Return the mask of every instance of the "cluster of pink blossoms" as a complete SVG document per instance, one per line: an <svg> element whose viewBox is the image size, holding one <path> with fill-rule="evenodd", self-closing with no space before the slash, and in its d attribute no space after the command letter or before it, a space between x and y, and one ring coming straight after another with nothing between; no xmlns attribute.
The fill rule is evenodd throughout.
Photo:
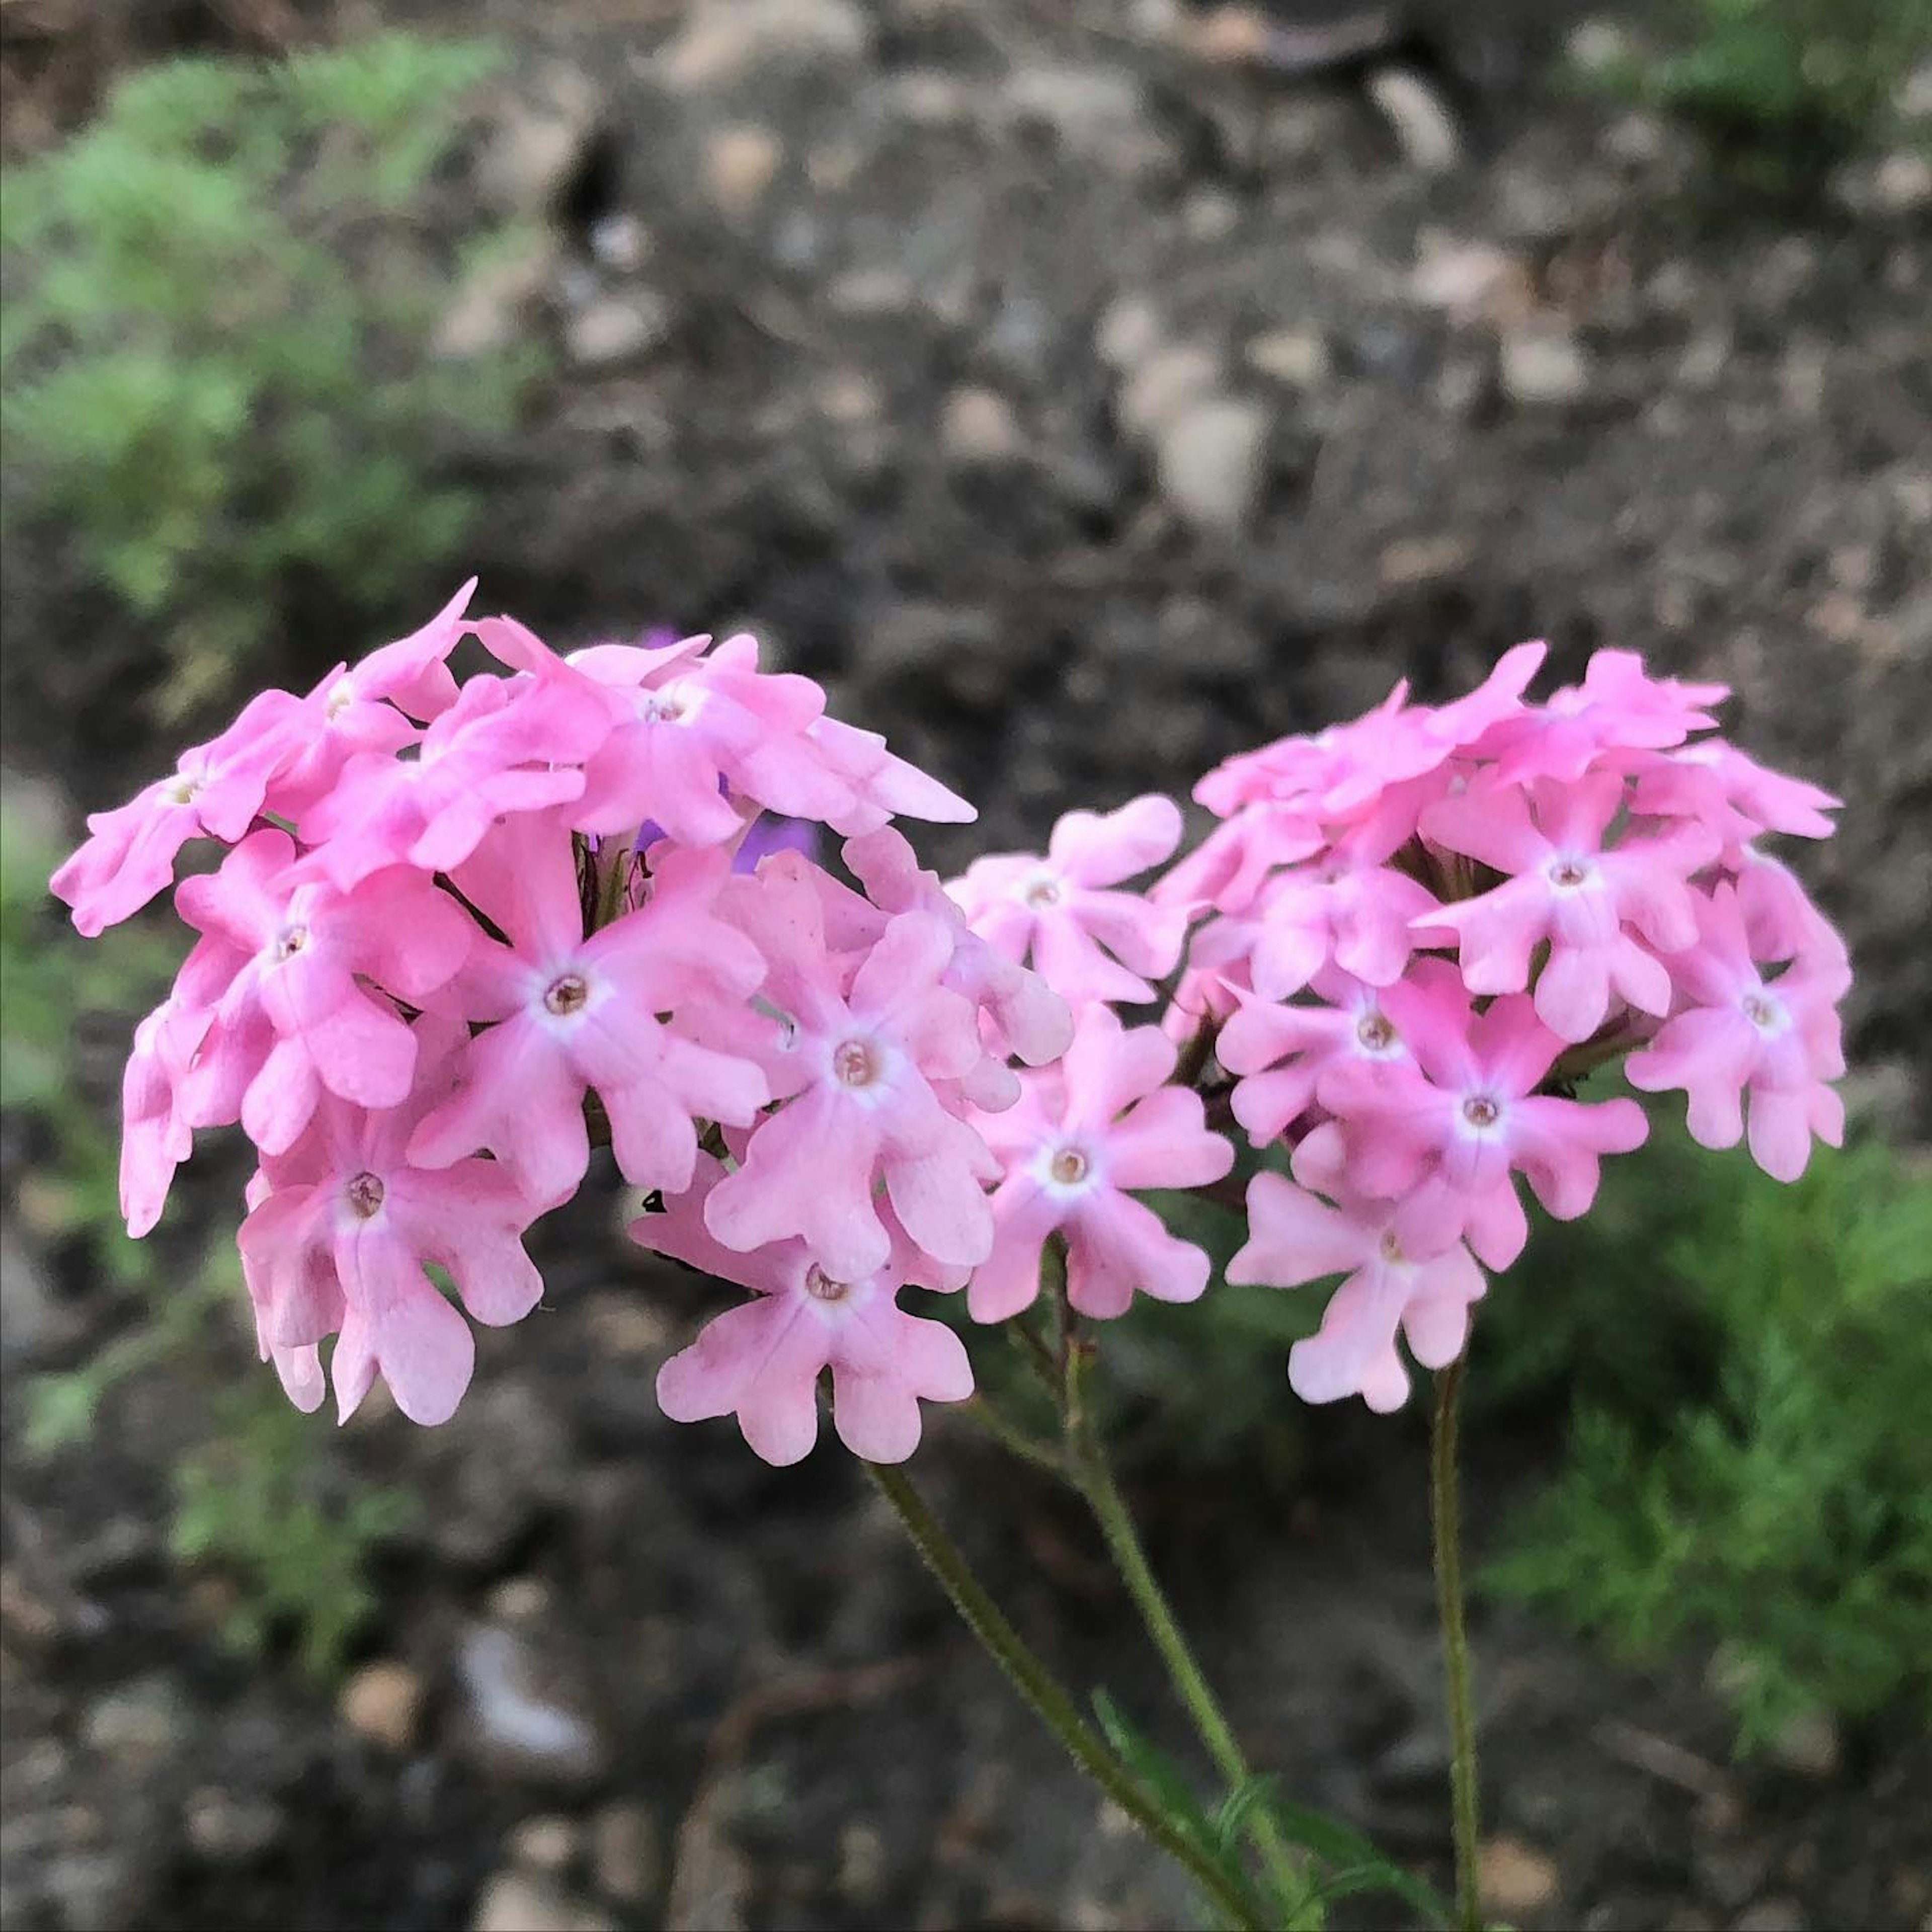
<svg viewBox="0 0 1932 1932"><path fill-rule="evenodd" d="M581 1185L602 1142L627 1182L658 1198L634 1238L752 1292L662 1370L659 1400L680 1420L734 1414L758 1454L783 1464L811 1449L826 1370L838 1433L861 1456L897 1461L919 1441L921 1402L963 1400L974 1378L956 1330L899 1306L903 1290L959 1291L977 1322L1017 1316L1059 1275L1073 1310L1105 1320L1142 1294L1187 1302L1207 1288L1211 1264L1139 1197L1228 1181L1236 1124L1263 1154L1232 1280L1348 1279L1290 1369L1303 1395L1395 1406L1407 1391L1396 1334L1428 1366L1454 1358L1484 1276L1515 1259L1527 1232L1516 1174L1558 1216L1588 1208L1601 1157L1642 1139L1635 1103L1570 1098L1576 1073L1624 1054L1635 1085L1688 1091L1692 1132L1713 1147L1737 1142L1786 1178L1841 1129L1836 1002L1849 980L1844 946L1758 837L1828 832L1827 796L1705 736L1717 688L1654 682L1626 655L1600 652L1582 687L1525 704L1540 646L1511 652L1480 691L1439 710L1392 699L1357 723L1232 760L1197 795L1225 823L1145 891L1180 843L1181 814L1161 796L1061 820L1045 855L986 857L948 887L920 868L892 819L969 820L966 802L826 710L810 680L762 671L748 637L554 651L510 619L467 617L468 588L426 626L298 695L272 691L126 807L101 815L52 884L88 934L130 915L167 885L189 841L230 848L175 892L195 941L169 998L138 1028L125 1080L122 1203L133 1234L152 1228L196 1130L240 1123L258 1155L239 1242L262 1350L301 1406L320 1404L327 1371L345 1418L380 1376L413 1420L446 1420L472 1375L474 1321L514 1323L542 1297L526 1234ZM839 835L843 877L818 864L783 822ZM459 683L448 662L460 646L481 667Z"/></svg>

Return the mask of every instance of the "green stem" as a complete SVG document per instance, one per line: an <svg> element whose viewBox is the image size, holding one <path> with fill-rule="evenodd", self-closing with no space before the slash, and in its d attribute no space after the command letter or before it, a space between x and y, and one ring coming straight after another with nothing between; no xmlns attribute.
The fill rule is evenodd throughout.
<svg viewBox="0 0 1932 1932"><path fill-rule="evenodd" d="M1097 1520L1112 1557L1203 1743L1231 1792L1246 1786L1253 1778L1250 1767L1147 1558L1130 1510L1112 1472L1090 1412L1083 1408L1070 1419L1076 1480ZM1250 1812L1250 1831L1291 1926L1310 1923L1311 1889L1303 1862L1286 1840L1264 1804Z"/></svg>
<svg viewBox="0 0 1932 1932"><path fill-rule="evenodd" d="M1481 1932L1484 1924L1478 1865L1479 1829L1478 1768L1469 1651L1466 1628L1461 1561L1457 1456L1459 1403L1466 1358L1460 1356L1437 1376L1431 1450L1434 1564L1444 1649L1448 1708L1452 1746L1451 1787L1456 1880L1457 1924L1460 1932Z"/></svg>
<svg viewBox="0 0 1932 1932"><path fill-rule="evenodd" d="M918 1552L982 1646L1085 1773L1157 1846L1182 1866L1241 1932L1262 1932L1266 1921L1240 1888L1163 1814L1078 1712L1070 1696L1026 1644L975 1577L963 1553L937 1521L903 1471L895 1466L867 1463L864 1466L898 1516Z"/></svg>

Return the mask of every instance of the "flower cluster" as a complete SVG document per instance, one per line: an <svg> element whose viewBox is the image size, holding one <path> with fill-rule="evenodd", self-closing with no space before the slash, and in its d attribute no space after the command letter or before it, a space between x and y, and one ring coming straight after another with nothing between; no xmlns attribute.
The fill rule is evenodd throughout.
<svg viewBox="0 0 1932 1932"><path fill-rule="evenodd" d="M52 881L84 934L125 919L166 887L190 840L227 848L174 893L195 940L167 1000L139 1025L125 1081L122 1202L133 1234L152 1228L196 1130L240 1123L258 1156L239 1241L262 1351L304 1408L333 1388L345 1418L380 1376L411 1418L446 1419L472 1375L474 1321L514 1323L543 1292L524 1238L582 1184L598 1144L656 1206L633 1225L637 1241L751 1292L662 1370L659 1400L680 1420L732 1414L760 1456L788 1463L812 1448L826 1370L838 1433L861 1456L896 1461L919 1440L921 1402L963 1400L974 1379L957 1333L899 1306L905 1288L956 1292L980 1323L1021 1316L1051 1283L1078 1316L1111 1319L1142 1294L1184 1303L1208 1287L1209 1257L1167 1229L1145 1195L1233 1184L1238 1131L1259 1150L1232 1281L1346 1280L1290 1369L1303 1396L1395 1406L1408 1390L1396 1334L1426 1366L1456 1357L1485 1276L1515 1260L1528 1232L1517 1177L1558 1217L1589 1207L1602 1158L1642 1138L1636 1103L1574 1097L1582 1073L1617 1058L1639 1088L1686 1091L1692 1132L1789 1178L1842 1128L1837 1002L1850 980L1844 946L1760 838L1828 832L1826 794L1764 770L1708 733L1719 688L1652 680L1629 655L1600 652L1581 686L1526 703L1541 646L1510 652L1480 689L1443 708L1390 699L1355 723L1233 759L1197 788L1218 828L1142 891L1181 843L1181 812L1159 796L1061 819L1044 854L986 857L943 886L891 822L970 819L966 802L826 710L815 683L763 670L749 637L602 644L564 656L511 619L468 616L468 586L426 626L298 695L272 691L92 833ZM819 827L841 839L838 875L814 856Z"/></svg>
<svg viewBox="0 0 1932 1932"><path fill-rule="evenodd" d="M1344 1274L1319 1332L1293 1351L1291 1380L1312 1402L1358 1393L1378 1409L1399 1406L1408 1389L1396 1336L1427 1367L1456 1357L1485 1276L1516 1260L1528 1234L1518 1176L1551 1215L1576 1217L1594 1200L1601 1158L1640 1143L1646 1118L1632 1100L1579 1100L1572 1089L1584 1072L1617 1059L1640 1090L1684 1089L1695 1138L1724 1148L1745 1136L1760 1166L1784 1180L1802 1172L1813 1138L1839 1142L1844 1111L1830 1082L1844 1071L1835 1006L1850 980L1844 944L1760 839L1769 832L1824 836L1834 800L1810 784L1768 771L1709 733L1723 687L1652 679L1630 653L1598 651L1582 682L1535 706L1522 699L1544 649L1526 644L1508 653L1480 688L1442 708L1408 703L1405 688L1357 722L1232 759L1203 779L1196 796L1223 822L1154 889L1159 903L1208 908L1173 1010L1175 1024L1212 1032L1233 1115L1257 1148L1283 1152L1250 1184L1250 1239L1228 1267L1229 1280L1292 1285Z"/></svg>
<svg viewBox="0 0 1932 1932"><path fill-rule="evenodd" d="M750 638L597 646L564 657L507 619L469 619L468 589L421 631L329 676L305 696L272 691L128 806L90 820L91 837L52 881L87 934L128 916L164 886L190 839L228 847L218 867L182 879L175 905L197 938L167 1000L139 1027L126 1079L122 1199L131 1233L152 1228L196 1130L240 1122L258 1155L239 1242L262 1352L304 1408L323 1399L322 1344L335 1336L329 1372L344 1418L380 1376L406 1415L430 1424L451 1414L472 1375L469 1324L514 1322L542 1294L524 1236L581 1184L600 1140L630 1184L665 1198L638 1238L754 1290L761 1300L717 1323L664 1375L664 1406L681 1417L736 1412L763 1452L788 1460L811 1445L820 1372L833 1367L840 1432L863 1455L903 1456L918 1434L916 1400L958 1400L971 1386L956 1337L896 1307L902 1285L957 1289L994 1245L986 1185L1000 1171L979 1125L1019 1095L1008 1060L1052 1060L1071 1036L1064 1003L975 936L890 823L895 814L964 820L971 808L866 734L829 718L815 684L760 670ZM800 820L842 832L858 889L838 883L799 848ZM459 684L448 661L475 645L483 666Z"/></svg>

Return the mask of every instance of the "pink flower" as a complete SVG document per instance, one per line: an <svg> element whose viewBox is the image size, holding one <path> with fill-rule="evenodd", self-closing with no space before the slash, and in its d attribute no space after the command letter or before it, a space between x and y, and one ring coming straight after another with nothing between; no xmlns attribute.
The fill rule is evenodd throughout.
<svg viewBox="0 0 1932 1932"><path fill-rule="evenodd" d="M941 1091L975 1070L984 1053L973 1006L942 983L953 949L946 922L918 911L895 916L866 952L843 956L827 950L819 898L809 884L773 860L753 880L735 880L721 908L756 941L768 969L761 999L782 1016L778 1032L745 1040L784 1105L755 1126L740 1166L706 1198L707 1226L719 1241L741 1252L796 1235L831 1279L850 1283L886 1267L891 1244L872 1192L878 1178L912 1240L942 1264L972 1267L983 1259L992 1243L992 1220L980 1183L998 1171L980 1137L942 1102Z"/></svg>
<svg viewBox="0 0 1932 1932"><path fill-rule="evenodd" d="M466 1049L457 1092L424 1119L409 1143L412 1160L436 1168L487 1148L516 1174L532 1199L551 1204L568 1198L586 1173L590 1151L584 1096L593 1088L602 1100L619 1167L634 1186L680 1190L689 1184L697 1149L694 1117L746 1126L770 1096L759 1067L684 1038L658 1018L695 999L742 999L758 986L764 967L754 946L711 910L730 864L725 854L656 850L649 899L586 938L571 836L558 814L509 820L455 877L460 889L512 937L512 946L480 938L468 966L442 1006L470 1020L495 1023Z"/></svg>
<svg viewBox="0 0 1932 1932"><path fill-rule="evenodd" d="M817 719L808 733L828 770L838 776L845 790L840 802L823 814L826 822L844 837L860 836L878 830L897 815L933 823L970 823L978 816L974 806L917 767L888 751L884 736L850 725L828 715Z"/></svg>
<svg viewBox="0 0 1932 1932"><path fill-rule="evenodd" d="M471 1316L489 1325L506 1325L526 1316L541 1298L542 1281L520 1241L535 1212L504 1168L474 1160L432 1172L411 1162L405 1148L422 1107L445 1090L462 1029L428 1018L418 1023L423 1074L416 1099L404 1107L373 1114L325 1097L310 1134L271 1174L272 1189L244 1220L239 1239L265 1342L272 1352L307 1350L340 1328L332 1367L340 1417L347 1419L380 1372L404 1413L421 1424L441 1423L453 1413L472 1374L475 1347L466 1323L424 1274L425 1264L446 1268Z"/></svg>
<svg viewBox="0 0 1932 1932"><path fill-rule="evenodd" d="M1321 1004L1282 1006L1241 993L1239 1006L1220 1030L1215 1055L1226 1070L1240 1077L1232 1097L1232 1112L1257 1147L1268 1145L1316 1104L1318 1083L1330 1068L1358 1061L1375 1066L1408 1060L1408 1052L1378 989L1331 968L1324 968L1312 983ZM1408 976L1412 983L1426 986L1454 979L1454 968L1446 962L1423 958L1414 963Z"/></svg>
<svg viewBox="0 0 1932 1932"><path fill-rule="evenodd" d="M1399 1408L1408 1394L1409 1381L1395 1344L1400 1327L1418 1363L1432 1370L1445 1367L1460 1354L1468 1336L1470 1307L1486 1292L1483 1274L1461 1241L1424 1259L1406 1252L1396 1229L1391 1205L1358 1200L1346 1209L1331 1207L1276 1174L1256 1175L1248 1189L1250 1238L1227 1266L1230 1283L1296 1286L1336 1274L1347 1275L1328 1306L1318 1334L1294 1345L1288 1364L1291 1385L1304 1400L1318 1404L1359 1394L1370 1408L1384 1413Z"/></svg>
<svg viewBox="0 0 1932 1932"><path fill-rule="evenodd" d="M307 741L274 778L268 808L286 819L298 821L309 807L327 794L349 758L362 752L393 754L420 738L414 721L433 719L454 704L459 692L446 661L467 627L464 614L477 580L472 577L436 616L416 632L374 650L353 667L338 664L319 682L303 700Z"/></svg>
<svg viewBox="0 0 1932 1932"><path fill-rule="evenodd" d="M181 1105L181 1095L194 1058L213 1019L212 1001L233 964L225 948L205 940L190 953L168 999L137 1024L122 1084L123 1131L119 1166L119 1203L130 1238L140 1239L158 1224L176 1168L192 1153L192 1126Z"/></svg>
<svg viewBox="0 0 1932 1932"><path fill-rule="evenodd" d="M1626 1070L1632 1084L1646 1092L1681 1089L1688 1093L1689 1131L1702 1146L1732 1148L1744 1134L1743 1096L1749 1093L1749 1144L1753 1158L1768 1174L1789 1183L1805 1171L1814 1136L1834 1147L1842 1144L1845 1112L1840 1096L1828 1084L1845 1071L1836 1004L1851 980L1842 959L1828 954L1766 980L1752 956L1741 894L1724 884L1700 904L1700 944L1672 963L1686 1003L1647 1048L1630 1056Z"/></svg>
<svg viewBox="0 0 1932 1932"><path fill-rule="evenodd" d="M51 890L73 909L74 924L89 938L130 916L171 882L175 860L184 844L204 836L231 844L242 838L262 808L271 777L302 743L302 702L287 692L272 691L258 695L221 736L183 754L173 776L150 785L127 806L88 818L90 838L52 875Z"/></svg>
<svg viewBox="0 0 1932 1932"><path fill-rule="evenodd" d="M1706 739L1637 764L1633 810L1643 815L1695 818L1721 839L1729 863L1736 849L1765 831L1820 839L1831 836L1834 826L1826 814L1842 803L1835 796L1805 782L1770 770L1720 740Z"/></svg>
<svg viewBox="0 0 1932 1932"><path fill-rule="evenodd" d="M1600 773L1562 785L1543 781L1526 794L1510 784L1481 783L1428 808L1420 821L1425 838L1512 876L1487 892L1430 911L1413 921L1426 943L1446 931L1457 935L1464 984L1478 994L1519 992L1528 983L1532 954L1541 944L1550 949L1534 988L1537 1013L1562 1040L1580 1043L1595 1033L1609 1015L1612 994L1653 1016L1670 1011L1671 968L1658 954L1676 954L1693 943L1697 932L1688 878L1717 856L1718 838L1706 826L1688 823L1605 850L1605 834L1624 805L1624 780L1616 773Z"/></svg>
<svg viewBox="0 0 1932 1932"><path fill-rule="evenodd" d="M1558 689L1543 706L1525 708L1498 721L1478 740L1474 748L1482 758L1496 760L1496 777L1504 784L1544 777L1570 783L1582 777L1604 752L1615 749L1660 749L1678 746L1694 730L1710 728L1714 722L1706 707L1728 695L1725 686L1651 679L1636 653L1600 649L1590 659L1582 685Z"/></svg>
<svg viewBox="0 0 1932 1932"><path fill-rule="evenodd" d="M1311 1132L1296 1150L1293 1172L1304 1185L1401 1201L1392 1223L1399 1245L1411 1256L1432 1256L1466 1235L1475 1255L1492 1269L1506 1268L1522 1252L1528 1225L1511 1175L1521 1170L1544 1208L1558 1220L1579 1216L1594 1198L1601 1155L1631 1150L1646 1138L1642 1111L1627 1098L1588 1104L1538 1094L1562 1045L1538 1018L1527 995L1505 996L1472 1018L1467 996L1454 986L1405 984L1386 989L1383 1002L1412 1054L1415 1066L1338 1064L1325 1072L1317 1088L1320 1101L1341 1118Z"/></svg>
<svg viewBox="0 0 1932 1932"><path fill-rule="evenodd" d="M284 1154L306 1128L324 1090L358 1106L396 1107L410 1094L415 1074L417 1039L390 999L363 984L365 979L416 1005L451 980L468 954L474 924L455 901L405 867L372 874L349 894L324 884L293 883L294 843L284 832L263 828L238 844L218 872L184 880L176 904L187 924L231 950L232 974L216 1003L212 1024L186 1085L187 1115L198 1126L218 1125L238 1118L263 1153Z"/></svg>
<svg viewBox="0 0 1932 1932"><path fill-rule="evenodd" d="M1171 799L1148 794L1105 815L1078 811L1063 816L1054 827L1045 859L1018 854L982 858L949 888L978 932L1009 959L1031 964L1048 982L1076 1007L1092 1001L1147 1002L1156 996L1143 975L1162 976L1178 965L1192 912L1187 905L1157 904L1142 895L1108 889L1160 863L1172 854L1181 834L1180 814Z"/></svg>
<svg viewBox="0 0 1932 1932"><path fill-rule="evenodd" d="M372 751L347 760L329 794L302 819L304 842L315 848L304 864L346 891L382 867L404 862L424 872L448 872L468 858L502 815L543 810L577 799L585 782L577 762L592 753L609 732L609 716L596 696L580 686L478 676L464 684L455 704L430 724L413 760Z"/></svg>
<svg viewBox="0 0 1932 1932"><path fill-rule="evenodd" d="M940 1323L906 1315L896 1304L902 1273L893 1263L848 1281L828 1276L802 1240L788 1240L746 1253L723 1247L706 1229L706 1204L718 1184L718 1166L706 1156L694 1191L668 1204L668 1211L633 1222L630 1233L642 1245L756 1291L760 1298L712 1320L693 1345L664 1364L656 1384L660 1406L673 1420L690 1422L735 1414L747 1444L766 1462L783 1467L802 1460L817 1440L817 1383L823 1370L832 1370L833 1423L852 1453L874 1462L900 1462L910 1454L921 1438L920 1401L958 1402L971 1395L974 1382L966 1352L958 1336Z"/></svg>
<svg viewBox="0 0 1932 1932"><path fill-rule="evenodd" d="M1108 1007L1093 1005L1082 1013L1072 1044L1060 1066L1028 1077L1019 1106L980 1124L1006 1170L992 1201L996 1232L991 1254L971 1278L968 1304L976 1321L1000 1321L1030 1305L1039 1294L1042 1249L1050 1234L1064 1232L1067 1251L1069 1300L1083 1313L1106 1319L1125 1313L1136 1288L1160 1300L1194 1300L1206 1288L1210 1264L1202 1250L1177 1239L1132 1190L1200 1186L1226 1176L1234 1158L1228 1142L1205 1129L1202 1101L1192 1091L1165 1085L1176 1066L1175 1046L1155 1027L1126 1030Z"/></svg>

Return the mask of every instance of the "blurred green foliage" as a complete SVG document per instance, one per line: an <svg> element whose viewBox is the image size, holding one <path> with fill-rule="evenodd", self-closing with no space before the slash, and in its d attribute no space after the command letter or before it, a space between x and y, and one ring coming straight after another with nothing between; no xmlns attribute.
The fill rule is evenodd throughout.
<svg viewBox="0 0 1932 1932"><path fill-rule="evenodd" d="M431 339L451 291L479 253L515 243L500 230L460 246L438 242L422 218L434 172L452 153L473 88L500 64L494 47L388 34L271 64L198 57L143 70L119 83L97 121L54 152L8 171L0 191L0 248L8 297L0 330L0 419L8 453L7 516L65 532L79 560L166 648L170 669L157 697L164 715L177 715L240 677L250 649L315 601L347 620L387 609L428 570L448 568L477 508L471 494L437 478L435 452L452 435L507 428L533 364L524 352L439 358Z"/></svg>
<svg viewBox="0 0 1932 1932"><path fill-rule="evenodd" d="M211 1376L232 1374L233 1383L210 1408L214 1425L184 1454L172 1472L176 1501L170 1544L178 1562L216 1568L234 1587L224 1636L239 1648L286 1638L306 1671L324 1681L337 1673L376 1602L368 1574L373 1555L411 1513L406 1495L358 1479L284 1397L271 1370L249 1362L236 1330L247 1306L237 1255L224 1234L203 1256L127 1239L118 1208L118 1144L76 1067L76 1033L99 1024L125 1035L135 1016L159 1000L177 961L175 936L142 919L129 922L107 946L80 941L47 895L45 880L57 856L28 814L10 806L0 813L0 1108L27 1127L29 1145L11 1204L45 1244L78 1246L86 1279L124 1300L125 1313L115 1335L74 1367L37 1374L24 1388L20 1446L31 1458L48 1459L88 1444L112 1393L134 1376L158 1371L184 1390L206 1389Z"/></svg>
<svg viewBox="0 0 1932 1932"><path fill-rule="evenodd" d="M1679 10L1676 43L1663 52L1634 52L1593 68L1586 78L1596 85L1679 118L1696 132L1726 182L1780 196L1810 192L1833 166L1871 144L1890 119L1892 93L1913 63L1932 52L1932 0L1697 0Z"/></svg>
<svg viewBox="0 0 1932 1932"><path fill-rule="evenodd" d="M1547 1607L1636 1658L1698 1644L1718 1646L1747 1748L1768 1741L1800 1713L1820 1707L1853 1718L1908 1698L1932 1712L1932 1432L1924 1420L1932 1378L1932 1176L1876 1144L1817 1154L1800 1184L1780 1187L1736 1153L1713 1156L1660 1121L1646 1150L1608 1168L1598 1208L1585 1222L1538 1230L1520 1276L1502 1282L1482 1314L1471 1383L1492 1414L1509 1402L1568 1398L1572 1425L1563 1465L1487 1574L1491 1587Z"/></svg>

